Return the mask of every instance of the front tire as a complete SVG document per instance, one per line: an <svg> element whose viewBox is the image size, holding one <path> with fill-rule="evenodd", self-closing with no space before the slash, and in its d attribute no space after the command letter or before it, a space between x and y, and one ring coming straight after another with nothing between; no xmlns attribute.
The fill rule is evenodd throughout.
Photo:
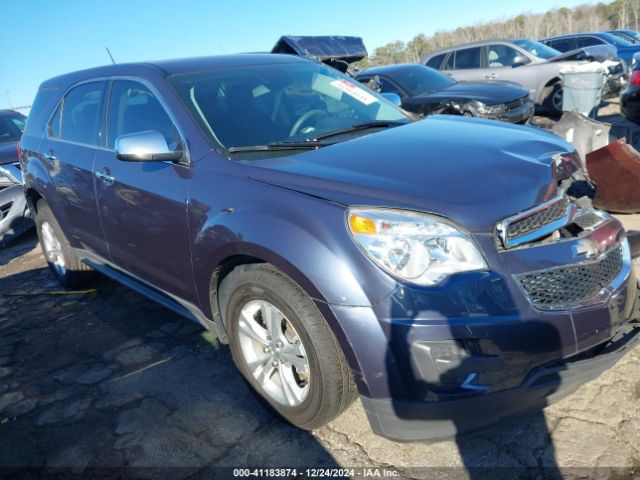
<svg viewBox="0 0 640 480"><path fill-rule="evenodd" d="M224 317L233 359L241 373L256 391L281 415L294 425L307 430L318 428L335 418L347 408L357 397L357 391L340 346L325 320L313 302L297 284L269 264L239 266L223 280L219 290L221 311Z"/></svg>
<svg viewBox="0 0 640 480"><path fill-rule="evenodd" d="M35 222L40 244L49 268L60 284L67 288L76 288L84 286L94 279L95 272L87 265L81 262L69 244L51 210L44 200L38 200L36 208Z"/></svg>
<svg viewBox="0 0 640 480"><path fill-rule="evenodd" d="M562 103L563 91L561 82L557 82L551 86L550 90L543 103L545 107L549 114L553 117L561 117L563 112L562 107Z"/></svg>

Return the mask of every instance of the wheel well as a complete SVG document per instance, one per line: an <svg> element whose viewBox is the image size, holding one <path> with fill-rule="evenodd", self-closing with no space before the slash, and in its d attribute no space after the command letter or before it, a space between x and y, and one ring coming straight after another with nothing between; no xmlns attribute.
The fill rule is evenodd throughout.
<svg viewBox="0 0 640 480"><path fill-rule="evenodd" d="M26 190L25 195L27 202L28 206L32 213L37 213L37 204L39 200L43 198L35 189L30 188Z"/></svg>
<svg viewBox="0 0 640 480"><path fill-rule="evenodd" d="M227 258L217 266L212 275L210 283L210 303L213 317L216 327L220 342L224 343L228 343L228 338L220 310L218 298L218 290L220 285L226 276L230 273L237 267L241 265L256 264L267 263L263 260L249 255L235 255Z"/></svg>
<svg viewBox="0 0 640 480"><path fill-rule="evenodd" d="M545 88L551 87L552 86L561 81L559 77L555 77L551 79L545 84Z"/></svg>

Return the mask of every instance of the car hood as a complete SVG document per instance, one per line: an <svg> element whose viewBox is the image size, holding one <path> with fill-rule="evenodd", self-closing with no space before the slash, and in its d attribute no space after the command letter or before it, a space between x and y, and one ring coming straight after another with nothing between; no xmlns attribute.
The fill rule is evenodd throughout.
<svg viewBox="0 0 640 480"><path fill-rule="evenodd" d="M413 100L418 101L422 100L427 101L459 99L472 100L478 100L488 105L494 105L513 102L529 94L529 91L514 83L497 82L460 82L439 90L429 92L413 97Z"/></svg>
<svg viewBox="0 0 640 480"><path fill-rule="evenodd" d="M555 163L550 156L560 152L574 151L572 147L556 136L532 127L515 126L499 122L445 115L438 115L403 126L391 128L330 146L283 157L246 162L249 176L253 179L345 205L366 205L412 209L449 217L471 232L491 232L499 220L548 200L557 194Z"/></svg>
<svg viewBox="0 0 640 480"><path fill-rule="evenodd" d="M563 53L548 60L551 62L566 61L584 61L584 60L601 62L607 60L617 60L617 51L615 47L611 45L594 45L596 46L585 47Z"/></svg>
<svg viewBox="0 0 640 480"><path fill-rule="evenodd" d="M17 162L18 160L17 148L18 142L14 141L15 142L10 142L0 143L0 165Z"/></svg>

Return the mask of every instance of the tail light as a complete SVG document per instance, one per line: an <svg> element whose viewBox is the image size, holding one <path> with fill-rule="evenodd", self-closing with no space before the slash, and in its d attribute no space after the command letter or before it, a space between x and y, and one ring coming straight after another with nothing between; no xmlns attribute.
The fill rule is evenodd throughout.
<svg viewBox="0 0 640 480"><path fill-rule="evenodd" d="M631 75L630 80L630 84L636 86L640 86L640 70L634 70Z"/></svg>

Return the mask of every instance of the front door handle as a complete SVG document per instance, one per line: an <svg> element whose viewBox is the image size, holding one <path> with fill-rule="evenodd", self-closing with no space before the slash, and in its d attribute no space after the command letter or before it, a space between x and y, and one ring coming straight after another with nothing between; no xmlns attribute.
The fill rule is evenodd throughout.
<svg viewBox="0 0 640 480"><path fill-rule="evenodd" d="M498 75L493 73L491 74L485 74L484 77L486 79L495 79L499 76Z"/></svg>
<svg viewBox="0 0 640 480"><path fill-rule="evenodd" d="M109 175L104 171L105 169L101 170L98 170L94 172L95 176L100 180L102 180L104 184L109 185L113 183L114 181L114 177Z"/></svg>

